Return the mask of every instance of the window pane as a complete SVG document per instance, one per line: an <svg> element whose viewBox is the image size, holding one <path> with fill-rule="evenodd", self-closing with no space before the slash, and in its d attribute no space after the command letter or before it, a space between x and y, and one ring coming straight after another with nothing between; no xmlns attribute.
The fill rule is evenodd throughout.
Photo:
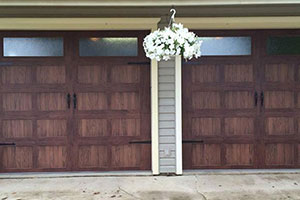
<svg viewBox="0 0 300 200"><path fill-rule="evenodd" d="M44 38L40 37L30 38L21 38L7 37L3 39L4 46L3 44L4 51L3 49L4 55L6 57L30 57L51 56L63 56L63 38Z"/></svg>
<svg viewBox="0 0 300 200"><path fill-rule="evenodd" d="M267 41L267 54L272 55L300 55L300 36L291 36L289 37L269 37Z"/></svg>
<svg viewBox="0 0 300 200"><path fill-rule="evenodd" d="M137 38L81 38L79 42L80 47L80 56L137 56L138 52L137 43L138 42Z"/></svg>
<svg viewBox="0 0 300 200"><path fill-rule="evenodd" d="M201 47L201 51L203 56L226 56L251 55L251 37L200 37L200 38L203 42Z"/></svg>

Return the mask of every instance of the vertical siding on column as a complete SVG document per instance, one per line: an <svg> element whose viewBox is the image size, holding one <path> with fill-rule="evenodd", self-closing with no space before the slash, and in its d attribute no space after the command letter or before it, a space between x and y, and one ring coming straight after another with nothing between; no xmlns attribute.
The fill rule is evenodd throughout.
<svg viewBox="0 0 300 200"><path fill-rule="evenodd" d="M175 152L176 148L175 143L175 60L173 59L166 62L164 61L159 62L159 80L158 84L159 92L159 129L160 163L160 173L175 173L176 169L176 161Z"/></svg>

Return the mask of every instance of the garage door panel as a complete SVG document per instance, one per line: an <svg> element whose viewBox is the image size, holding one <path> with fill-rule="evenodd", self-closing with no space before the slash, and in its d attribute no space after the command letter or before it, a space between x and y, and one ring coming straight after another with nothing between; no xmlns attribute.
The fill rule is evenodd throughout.
<svg viewBox="0 0 300 200"><path fill-rule="evenodd" d="M28 66L11 66L7 67L3 66L5 67L1 67L2 80L2 84L28 84L32 83L32 68Z"/></svg>
<svg viewBox="0 0 300 200"><path fill-rule="evenodd" d="M300 108L300 92L298 92L297 95L297 108Z"/></svg>
<svg viewBox="0 0 300 200"><path fill-rule="evenodd" d="M138 110L140 107L140 103L139 94L136 92L116 92L111 95L111 109L114 110Z"/></svg>
<svg viewBox="0 0 300 200"><path fill-rule="evenodd" d="M112 136L140 136L141 133L140 122L142 120L138 119L112 119L111 122L112 132Z"/></svg>
<svg viewBox="0 0 300 200"><path fill-rule="evenodd" d="M116 50L124 51L124 55L111 56L97 53L97 49L87 48L95 53L91 56L86 56L79 54L80 45L77 41L82 37L86 38L92 46L94 45L103 48L103 44L110 48L119 44L120 38L123 42L125 34L137 41L141 41L150 31L112 31L104 32L98 31L93 33L83 32L60 32L54 33L35 32L38 41L43 35L60 37L60 50L65 51L58 56L52 55L40 56L40 51L33 52L25 58L12 56L16 49L8 43L6 44L12 51L8 59L7 66L3 65L0 69L0 82L2 86L0 93L0 108L2 117L0 121L0 143L9 143L0 148L0 172L20 172L77 171L130 170L149 170L151 166L151 143L150 68L149 59L145 58L144 54L138 54L127 56L122 45L117 46ZM15 32L16 37L22 37L26 40L31 38L30 32ZM143 48L142 43L138 42L134 47L137 52ZM99 40L94 40L87 36L99 33ZM43 43L36 42L37 48L43 49ZM119 33L121 37L117 39L109 39L112 34L115 38ZM106 38L109 43L103 43L102 38Z"/></svg>
<svg viewBox="0 0 300 200"><path fill-rule="evenodd" d="M265 81L268 82L291 82L295 81L294 76L295 78L295 73L294 69L295 69L293 65L285 64L266 64L265 67Z"/></svg>
<svg viewBox="0 0 300 200"><path fill-rule="evenodd" d="M191 151L193 152L191 152L192 166L193 168L197 167L214 166L221 166L221 145L219 144L192 144Z"/></svg>
<svg viewBox="0 0 300 200"><path fill-rule="evenodd" d="M32 94L26 93L4 93L2 95L3 111L28 111L32 110Z"/></svg>
<svg viewBox="0 0 300 200"><path fill-rule="evenodd" d="M290 91L266 91L264 92L265 100L265 104L264 104L266 109L272 109L289 108L294 108L295 103L294 98L294 92Z"/></svg>
<svg viewBox="0 0 300 200"><path fill-rule="evenodd" d="M108 71L106 66L90 65L92 66L78 66L78 70L77 77L78 82L84 84L103 84L107 82L108 75Z"/></svg>
<svg viewBox="0 0 300 200"><path fill-rule="evenodd" d="M253 34L246 31L229 31L224 34L250 34L252 47L251 53L244 56L232 55L228 57L215 55L211 56L204 55L199 60L188 63L183 62L182 80L183 94L183 116L192 116L183 118L183 150L184 154L183 163L185 169L212 168L294 168L299 166L299 155L300 150L298 138L300 131L300 120L298 115L300 106L300 98L299 85L300 77L299 54L291 56L285 47L291 45L285 44L287 32L283 30L275 34L282 34L281 46L268 42L273 33L260 31ZM208 143L219 143L221 164L217 166L201 160L207 156L216 157L215 151L208 152L209 156L198 152L206 151L199 148ZM205 144L197 144L199 151L188 143L198 143L203 141ZM269 52L269 49L276 49L275 53ZM215 31L221 35L225 33Z"/></svg>
<svg viewBox="0 0 300 200"><path fill-rule="evenodd" d="M255 92L249 91L229 91L225 92L225 108L230 109L249 109L254 108L254 102L253 93Z"/></svg>
<svg viewBox="0 0 300 200"><path fill-rule="evenodd" d="M192 135L195 136L209 136L220 135L221 133L221 119L219 118L192 118L191 122L192 130Z"/></svg>
<svg viewBox="0 0 300 200"><path fill-rule="evenodd" d="M216 65L197 65L191 67L192 83L210 83L219 82L220 80L220 67Z"/></svg>
<svg viewBox="0 0 300 200"><path fill-rule="evenodd" d="M33 129L33 124L32 120L3 120L2 123L2 136L5 138L28 138L32 137Z"/></svg>
<svg viewBox="0 0 300 200"><path fill-rule="evenodd" d="M37 83L40 84L61 84L66 82L66 70L65 66L38 66L36 70L36 75Z"/></svg>
<svg viewBox="0 0 300 200"><path fill-rule="evenodd" d="M148 102L146 90L150 89L149 80L149 69L147 66L124 64L117 62L113 62L108 65L104 61L102 67L85 67L84 70L91 70L94 72L83 72L79 77L76 89L78 108L74 115L78 124L77 128L79 137L74 138L78 146L78 168L89 170L112 170L135 169L150 169L151 156L150 144L130 144L131 141L145 141L150 139L150 104L140 106ZM92 73L104 73L100 76L93 76ZM92 86L84 86L87 84L95 84ZM101 77L105 77L100 81ZM88 79L92 79L91 83ZM142 110L145 106L146 110Z"/></svg>
<svg viewBox="0 0 300 200"><path fill-rule="evenodd" d="M111 155L112 163L111 163L113 168L135 168L140 166L142 156L141 153L141 146L137 145L129 144L131 145L124 145L112 146L111 149Z"/></svg>
<svg viewBox="0 0 300 200"><path fill-rule="evenodd" d="M141 66L123 65L116 65L118 66L113 66L111 69L111 79L112 83L139 83L140 81L140 76Z"/></svg>
<svg viewBox="0 0 300 200"><path fill-rule="evenodd" d="M77 108L74 114L75 123L77 123L74 144L75 148L78 148L76 155L78 162L78 168L84 170L125 170L150 169L151 163L151 144L131 143L133 142L146 141L150 140L150 89L150 65L140 64L137 62L149 62L138 57L125 57L119 58L104 56L96 53L93 57L80 56L76 58L80 64L77 68L77 73L74 78L75 93L77 96ZM98 41L93 42L98 45Z"/></svg>
<svg viewBox="0 0 300 200"><path fill-rule="evenodd" d="M226 151L226 165L229 166L250 166L254 164L254 145L252 144L227 144L225 145Z"/></svg>
<svg viewBox="0 0 300 200"><path fill-rule="evenodd" d="M4 170L15 169L31 169L33 166L33 148L31 147L21 146L23 147L17 147L10 146L6 147L2 147L2 166Z"/></svg>
<svg viewBox="0 0 300 200"><path fill-rule="evenodd" d="M102 93L98 92L100 93L79 93L77 94L78 104L78 110L107 110L108 108L108 102L107 98L108 98L106 93Z"/></svg>
<svg viewBox="0 0 300 200"><path fill-rule="evenodd" d="M265 164L268 166L290 166L294 164L295 163L294 156L294 145L290 143L288 144L280 143L276 143L278 144L266 144L265 147Z"/></svg>
<svg viewBox="0 0 300 200"><path fill-rule="evenodd" d="M299 134L300 132L300 118L297 118L297 128Z"/></svg>
<svg viewBox="0 0 300 200"><path fill-rule="evenodd" d="M253 66L251 65L226 65L224 66L225 82L253 82L254 78L254 73Z"/></svg>
<svg viewBox="0 0 300 200"><path fill-rule="evenodd" d="M79 135L82 137L94 137L109 136L108 127L109 124L108 119L80 119L78 123L79 123L78 128L79 126Z"/></svg>
<svg viewBox="0 0 300 200"><path fill-rule="evenodd" d="M61 119L57 120L37 120L37 137L42 138L61 137L67 137L67 120L65 119Z"/></svg>
<svg viewBox="0 0 300 200"><path fill-rule="evenodd" d="M183 104L183 113L189 116L194 116L191 118L183 117L183 137L184 169L211 168L235 168L239 167L246 168L252 168L254 165L254 149L253 144L247 144L250 140L256 136L255 119L254 88L256 79L255 74L255 67L252 63L247 64L236 62L239 64L231 64L201 65L193 66L187 65L182 68L188 68L182 72L187 74L189 67L192 73L183 75L183 90L188 92L184 94L186 99L191 99L192 104L192 108L188 108L189 105ZM205 144L197 144L198 141L204 141ZM190 144L184 143L190 141L194 144ZM209 73L217 73L213 75L209 75ZM208 75L204 75L205 70Z"/></svg>
<svg viewBox="0 0 300 200"><path fill-rule="evenodd" d="M37 94L37 106L39 111L62 111L67 110L66 94L64 93L56 93L52 92L54 93L41 93Z"/></svg>
<svg viewBox="0 0 300 200"><path fill-rule="evenodd" d="M291 135L295 134L294 118L288 117L270 117L265 119L265 131L267 135Z"/></svg>
<svg viewBox="0 0 300 200"><path fill-rule="evenodd" d="M221 108L221 99L220 92L193 92L192 95L192 105L193 109L217 109Z"/></svg>
<svg viewBox="0 0 300 200"><path fill-rule="evenodd" d="M254 118L248 118L250 117L245 118L241 117L237 117L233 118L225 118L225 134L229 136L254 136L254 120L255 122Z"/></svg>
<svg viewBox="0 0 300 200"><path fill-rule="evenodd" d="M297 70L298 71L294 73L297 74L298 74L298 78L297 81L300 82L300 65L298 63L296 66Z"/></svg>
<svg viewBox="0 0 300 200"><path fill-rule="evenodd" d="M47 169L52 168L52 169L57 168L66 168L67 166L67 147L65 146L39 146L37 150L38 157L37 162L37 168L43 169Z"/></svg>
<svg viewBox="0 0 300 200"><path fill-rule="evenodd" d="M109 155L109 149L107 146L93 145L88 145L86 146L79 146L79 168L105 168L109 166L109 159L108 161Z"/></svg>
<svg viewBox="0 0 300 200"><path fill-rule="evenodd" d="M296 164L300 165L300 144L297 145L298 157L298 163Z"/></svg>
<svg viewBox="0 0 300 200"><path fill-rule="evenodd" d="M298 161L296 156L297 152L295 135L297 131L298 122L294 115L297 104L297 92L294 90L297 85L297 69L294 64L278 62L279 63L268 63L264 64L264 79L262 85L265 98L264 99L264 107L265 107L263 120L264 124L264 131L266 135L265 142L263 143L264 149L264 161L265 167L286 167L294 168Z"/></svg>

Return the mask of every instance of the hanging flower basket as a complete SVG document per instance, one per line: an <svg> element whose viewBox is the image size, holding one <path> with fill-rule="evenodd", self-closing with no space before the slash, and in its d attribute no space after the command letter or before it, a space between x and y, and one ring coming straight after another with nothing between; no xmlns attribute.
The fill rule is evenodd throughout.
<svg viewBox="0 0 300 200"><path fill-rule="evenodd" d="M202 41L197 37L195 33L191 32L186 28L184 28L182 24L170 23L171 25L167 27L162 30L159 29L148 35L144 39L143 45L147 57L151 59L155 59L158 61L164 60L167 61L172 57L177 55L181 55L185 59L192 59L193 57L197 58L201 56L201 47Z"/></svg>

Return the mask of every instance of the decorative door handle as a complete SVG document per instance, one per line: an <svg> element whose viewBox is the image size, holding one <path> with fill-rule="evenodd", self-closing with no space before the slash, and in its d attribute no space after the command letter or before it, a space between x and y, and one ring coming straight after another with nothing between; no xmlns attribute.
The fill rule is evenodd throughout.
<svg viewBox="0 0 300 200"><path fill-rule="evenodd" d="M261 105L263 108L264 104L264 92L261 92L260 99L261 97Z"/></svg>
<svg viewBox="0 0 300 200"><path fill-rule="evenodd" d="M68 92L67 97L67 105L68 109L70 109L71 103L71 96Z"/></svg>
<svg viewBox="0 0 300 200"><path fill-rule="evenodd" d="M77 96L74 92L73 97L73 108L76 109L77 105Z"/></svg>
<svg viewBox="0 0 300 200"><path fill-rule="evenodd" d="M255 107L256 105L257 107L258 99L258 95L257 91L255 91L254 96Z"/></svg>

